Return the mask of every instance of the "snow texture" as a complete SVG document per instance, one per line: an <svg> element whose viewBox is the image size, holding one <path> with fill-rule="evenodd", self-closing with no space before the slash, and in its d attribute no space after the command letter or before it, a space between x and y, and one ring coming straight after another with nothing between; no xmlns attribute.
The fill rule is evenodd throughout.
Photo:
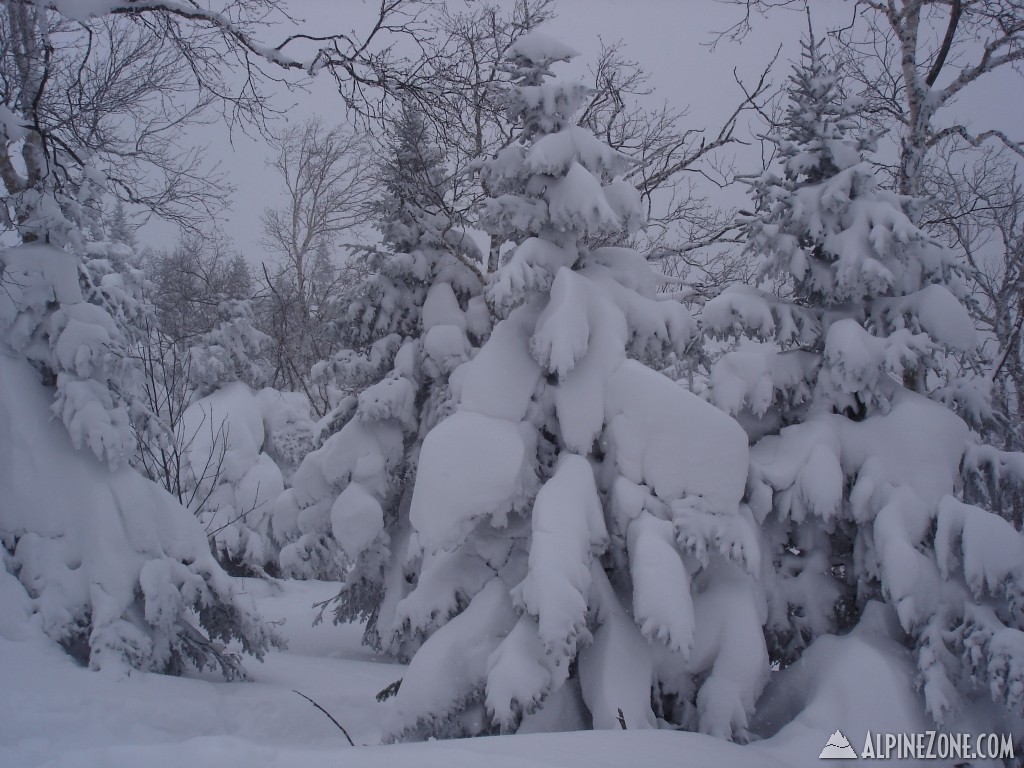
<svg viewBox="0 0 1024 768"><path fill-rule="evenodd" d="M6 468L0 479L0 533L6 550L4 560L28 594L19 600L22 610L31 609L32 623L92 668L117 669L123 666L162 672L182 672L191 664L218 669L228 676L244 675L236 653L224 645L238 638L244 650L261 658L275 637L259 617L250 598L235 593L230 581L213 558L204 532L194 516L159 487L127 467L111 471L92 456L75 452L62 426L48 419L48 391L26 363L0 353L0 460ZM7 592L15 588L5 579Z"/></svg>
<svg viewBox="0 0 1024 768"><path fill-rule="evenodd" d="M420 545L430 551L456 546L465 538L481 518L489 518L493 526L504 526L509 513L524 503L532 492L533 458L534 447L531 433L512 422L463 409L440 423L425 439L418 470L417 483L409 518L417 531Z"/></svg>
<svg viewBox="0 0 1024 768"><path fill-rule="evenodd" d="M564 454L559 460L552 477L541 487L534 501L532 513L532 543L527 577L511 592L517 605L537 619L539 639L555 665L567 665L580 639L587 639L586 626L587 598L590 588L591 554L603 552L607 544L607 534L592 468L586 460L575 454Z"/></svg>
<svg viewBox="0 0 1024 768"><path fill-rule="evenodd" d="M687 497L698 499L702 508L710 512L734 511L743 495L746 479L747 450L746 437L738 425L709 404L635 361L625 361L609 379L606 412L608 451L619 472L633 482L645 484L665 501Z"/></svg>

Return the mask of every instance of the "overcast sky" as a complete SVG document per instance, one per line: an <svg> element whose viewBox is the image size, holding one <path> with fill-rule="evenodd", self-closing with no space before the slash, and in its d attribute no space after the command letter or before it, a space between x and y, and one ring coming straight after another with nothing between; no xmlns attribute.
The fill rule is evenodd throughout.
<svg viewBox="0 0 1024 768"><path fill-rule="evenodd" d="M602 38L607 42L623 40L626 54L639 62L651 75L652 105L666 100L676 108L689 107L687 126L715 130L743 96L733 80L733 68L744 81L753 82L781 44L783 52L772 79L781 83L789 73L788 60L798 56L800 36L807 30L803 13L780 12L758 21L753 31L741 44L725 40L713 49L708 45L718 32L737 20L740 10L714 0L557 0L558 17L546 26L547 31L582 52L579 60L561 72L584 74L586 65L594 61ZM217 126L197 135L195 140L211 144L211 154L236 189L232 210L224 213L223 229L253 265L266 258L260 243L260 215L265 207L280 200L280 182L266 165L269 155L263 141L236 134L230 143L225 128ZM984 80L962 99L957 111L1012 130L1024 123L1024 100L1020 82L1011 74ZM303 19L306 27L320 32L336 29L366 30L376 12L377 0L292 0L287 4L294 15ZM327 76L315 80L307 94L279 92L277 106L288 111L285 119L295 123L317 114L329 125L344 120L344 107ZM847 0L813 0L815 27L821 30L849 17L853 4ZM139 235L144 243L161 248L172 247L177 232L168 225L151 221ZM760 152L754 147L745 154L740 149L736 165L756 170ZM463 6L466 0L448 0L451 5ZM268 43L278 35L268 32Z"/></svg>

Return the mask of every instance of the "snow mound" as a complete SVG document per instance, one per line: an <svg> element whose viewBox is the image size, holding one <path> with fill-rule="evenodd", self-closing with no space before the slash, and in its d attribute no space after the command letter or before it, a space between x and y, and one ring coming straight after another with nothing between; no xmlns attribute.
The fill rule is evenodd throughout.
<svg viewBox="0 0 1024 768"><path fill-rule="evenodd" d="M858 627L846 636L823 635L812 644L798 661L784 671L775 674L759 703L758 714L753 723L754 730L767 737L758 747L777 758L789 760L796 765L815 765L822 745L832 742L828 735L838 727L858 752L864 744L867 733L906 733L923 732L933 728L915 688L915 668L900 642L901 633L890 608L879 603L869 603ZM922 767L933 761L921 761Z"/></svg>

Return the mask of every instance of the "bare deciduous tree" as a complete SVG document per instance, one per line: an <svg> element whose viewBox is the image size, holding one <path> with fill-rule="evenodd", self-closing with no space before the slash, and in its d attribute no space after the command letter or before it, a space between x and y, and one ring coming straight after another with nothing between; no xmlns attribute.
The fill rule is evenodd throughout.
<svg viewBox="0 0 1024 768"><path fill-rule="evenodd" d="M120 20L105 18L86 23L72 22L29 5L8 2L0 15L0 91L7 119L0 121L0 174L5 190L3 212L6 226L22 228L39 208L38 195L45 186L58 194L76 196L76 189L89 181L86 166L103 172L115 193L168 219L191 224L217 210L224 203L228 188L212 169L202 163L199 148L180 144L182 129L199 121L212 100L211 93L194 90L188 67L170 44Z"/></svg>
<svg viewBox="0 0 1024 768"><path fill-rule="evenodd" d="M407 37L415 46L427 32L420 20L427 4L416 0L380 0L376 17L367 34L333 33L314 36L294 31L274 46L259 39L274 21L295 22L271 0L226 0L214 9L192 0L121 0L83 4L75 0L3 0L0 11L0 179L4 187L2 222L28 239L53 235L87 213L81 206L99 199L99 193L82 194L109 178L110 191L163 217L191 226L206 220L224 204L228 188L212 169L201 162L201 149L181 143L185 127L208 118L210 107L217 107L230 124L265 132L267 118L274 113L267 86L301 87L305 79L322 70L330 71L348 105L369 113L390 95L421 90L415 63L394 53L395 40ZM56 211L45 200L57 201Z"/></svg>
<svg viewBox="0 0 1024 768"><path fill-rule="evenodd" d="M1024 183L1017 158L992 146L979 153L966 151L947 141L937 152L941 162L930 169L930 186L943 189L943 195L938 197L929 224L943 234L950 245L965 255L969 268L973 302L969 306L983 336L988 358L992 361L988 375L992 383L993 404L997 419L998 441L1008 450L1024 450L1024 433L1021 422L1024 411L1024 260Z"/></svg>
<svg viewBox="0 0 1024 768"><path fill-rule="evenodd" d="M761 126L770 126L775 95L769 77L778 55L769 60L753 85L744 84L734 69L733 75L742 97L717 128L687 126L689 112L664 103L652 109L641 105L652 92L647 71L624 54L622 44L603 45L593 69L593 95L581 115L580 122L617 150L637 160L624 177L639 190L649 225L643 236L630 244L660 262L667 275L684 280L691 296L697 300L716 295L726 284L748 278L752 270L749 260L729 245L739 243L739 229L735 222L735 211L713 207L709 201L708 188L725 188L737 180L727 149L747 142L746 117L753 117Z"/></svg>
<svg viewBox="0 0 1024 768"><path fill-rule="evenodd" d="M316 118L275 136L271 141L277 153L270 164L284 184L284 205L264 211L264 246L278 257L274 266L264 265L263 325L274 340L276 363L275 381L286 388L305 391L319 413L326 408L326 396L311 389L309 376L312 365L326 358L330 351L330 308L350 281L349 271L332 260L346 234L351 233L364 221L365 210L373 189L372 154L365 139L348 126L328 128Z"/></svg>
<svg viewBox="0 0 1024 768"><path fill-rule="evenodd" d="M136 424L137 450L136 464L142 473L174 495L181 504L199 516L223 472L228 442L228 427L225 418L216 424L212 413L204 413L198 424L189 424L185 417L186 410L197 400L190 382L190 357L188 349L151 327L133 348L141 376L139 396L152 418L148 429ZM209 446L203 466L193 466L190 450L202 433Z"/></svg>
<svg viewBox="0 0 1024 768"><path fill-rule="evenodd" d="M925 190L922 186L929 154L945 139L953 137L973 147L994 140L1024 158L1024 143L996 128L977 130L962 120L950 120L947 107L990 72L1010 68L1019 71L1024 58L1024 2L1020 0L851 0L851 23L829 32L843 56L848 75L861 86L865 115L885 128L898 127L900 144L899 159L894 174L897 187L902 194L919 195ZM807 0L722 0L744 9L744 17L722 35L741 37L750 30L754 14L780 8L808 9ZM942 126L935 118L941 111L945 116Z"/></svg>
<svg viewBox="0 0 1024 768"><path fill-rule="evenodd" d="M266 208L263 216L264 246L279 256L282 269L294 282L301 311L308 314L310 297L309 273L317 253L337 247L340 238L362 222L362 209L372 190L371 159L367 142L353 130L341 126L329 129L317 118L272 137L271 144L276 152L271 164L285 186L285 204L279 208Z"/></svg>

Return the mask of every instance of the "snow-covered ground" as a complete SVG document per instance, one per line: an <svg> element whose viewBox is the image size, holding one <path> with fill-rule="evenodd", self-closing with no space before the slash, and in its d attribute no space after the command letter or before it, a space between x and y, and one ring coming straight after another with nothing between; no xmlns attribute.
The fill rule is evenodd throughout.
<svg viewBox="0 0 1024 768"><path fill-rule="evenodd" d="M705 735L664 730L600 731L510 736L378 746L387 705L376 702L374 694L403 675L404 667L376 658L360 645L360 626L311 625L312 604L333 594L336 584L288 581L279 586L242 579L238 588L252 591L263 614L270 620L286 620L282 628L289 641L288 651L268 653L265 663L247 662L253 682L227 683L198 677L176 678L152 674L93 672L80 668L56 645L25 630L0 632L0 765L12 768L44 766L113 768L119 766L214 768L278 766L377 768L382 766L524 768L556 766L797 766L818 764L818 754L835 728L841 727L859 749L860 725L882 722L903 707L890 690L881 691L874 708L852 695L847 713L823 707L819 718L800 716L774 738L741 747ZM880 663L871 650L882 639L836 638L828 650L842 677L844 657L863 679L897 687L908 670ZM329 719L292 690L298 690L318 702L346 727L358 746L354 749ZM799 697L799 691L779 689L781 698ZM872 684L853 686L871 697ZM796 676L796 686L816 687Z"/></svg>

